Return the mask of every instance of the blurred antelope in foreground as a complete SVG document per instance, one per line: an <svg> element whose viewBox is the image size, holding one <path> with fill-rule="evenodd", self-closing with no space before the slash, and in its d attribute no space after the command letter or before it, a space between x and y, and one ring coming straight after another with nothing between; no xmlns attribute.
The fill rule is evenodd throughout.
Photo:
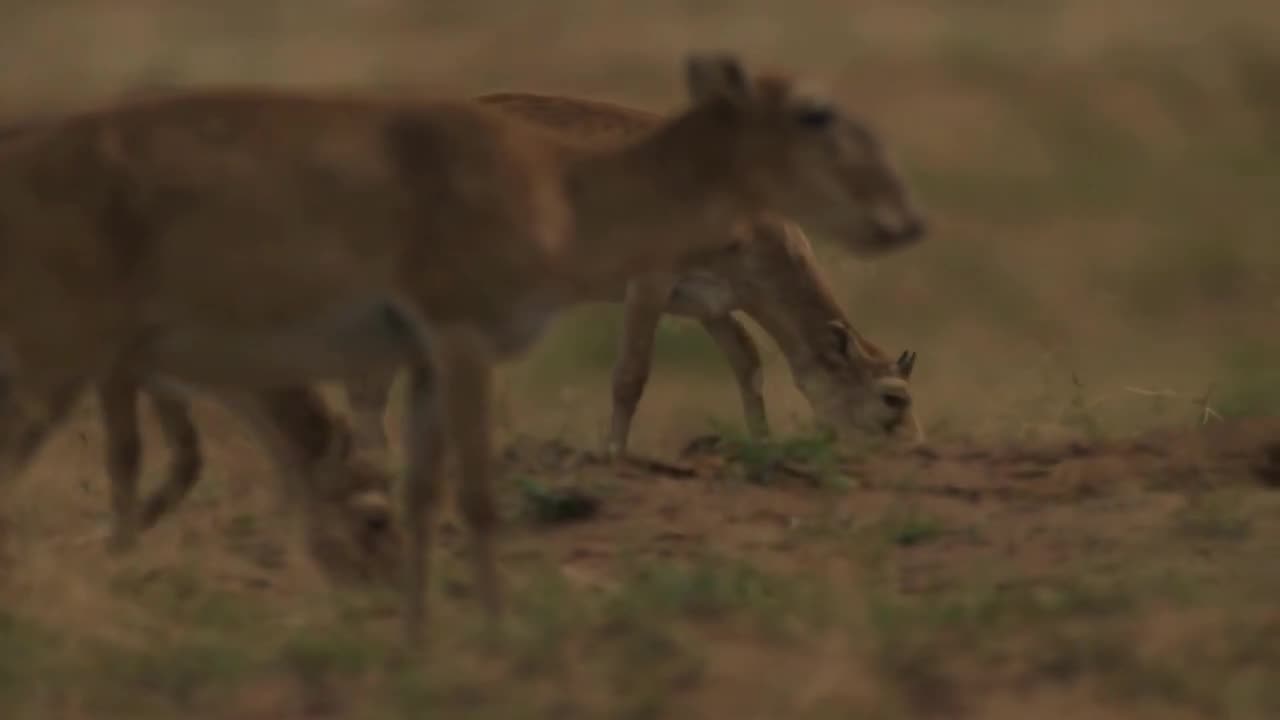
<svg viewBox="0 0 1280 720"><path fill-rule="evenodd" d="M411 643L421 638L433 514L446 431L461 454L461 512L471 528L478 596L495 619L501 606L493 542L497 518L490 487L490 398L494 363L528 349L558 309L642 274L672 271L697 255L721 251L733 241L724 231L736 219L761 213L787 216L856 254L876 254L916 239L921 229L906 192L869 131L829 103L794 92L782 77L749 78L733 58L694 56L687 63L690 106L649 131L619 144L582 142L540 129L485 104L330 91L200 90L116 105L43 122L0 146L0 329L14 360L0 408L0 481L9 481L31 456L23 451L35 428L51 428L86 382L130 400L103 413L114 458L139 389L164 377L212 388L262 416L274 401L290 407L289 391L310 398L309 384L407 365L404 629ZM126 547L137 532L136 463L121 462L113 476L118 540ZM287 432L269 444L284 466L290 463Z"/></svg>

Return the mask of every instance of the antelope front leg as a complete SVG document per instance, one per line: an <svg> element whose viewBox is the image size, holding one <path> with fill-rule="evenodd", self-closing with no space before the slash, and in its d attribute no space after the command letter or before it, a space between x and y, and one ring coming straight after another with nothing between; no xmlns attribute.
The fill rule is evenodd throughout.
<svg viewBox="0 0 1280 720"><path fill-rule="evenodd" d="M491 621L497 622L502 606L494 544L498 515L492 491L492 441L491 412L493 377L493 358L483 337L471 331L459 330L448 334L441 353L443 370L447 381L443 389L449 426L458 451L461 471L458 498L462 513L472 533L472 560L478 595Z"/></svg>
<svg viewBox="0 0 1280 720"><path fill-rule="evenodd" d="M444 448L444 407L431 363L424 360L410 365L407 380L403 443L406 460L404 491L405 530L407 537L403 591L404 631L407 643L412 647L421 647L428 606L426 595L430 578L430 564Z"/></svg>
<svg viewBox="0 0 1280 720"><path fill-rule="evenodd" d="M137 409L138 384L130 379L118 377L99 384L97 388L105 433L108 474L111 486L111 502L113 513L113 526L108 541L108 549L114 552L127 552L135 546L139 527L137 492L142 448Z"/></svg>
<svg viewBox="0 0 1280 720"><path fill-rule="evenodd" d="M357 447L362 450L374 450L381 454L390 451L384 425L389 396L395 377L395 368L383 371L371 371L346 379L343 384L352 416Z"/></svg>
<svg viewBox="0 0 1280 720"><path fill-rule="evenodd" d="M631 281L626 288L620 354L613 371L612 390L612 418L606 452L613 459L626 455L632 421L649 377L657 327L676 282L667 276L654 276Z"/></svg>
<svg viewBox="0 0 1280 720"><path fill-rule="evenodd" d="M762 367L758 347L743 324L729 314L721 317L701 319L702 325L723 352L731 366L739 390L745 418L750 433L754 438L763 439L770 435L763 393Z"/></svg>

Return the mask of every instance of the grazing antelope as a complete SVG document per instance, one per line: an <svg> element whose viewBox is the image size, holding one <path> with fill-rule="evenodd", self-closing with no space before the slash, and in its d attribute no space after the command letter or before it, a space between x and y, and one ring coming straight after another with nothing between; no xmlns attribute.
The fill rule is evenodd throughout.
<svg viewBox="0 0 1280 720"><path fill-rule="evenodd" d="M761 325L780 348L798 389L809 403L821 425L834 430L851 429L877 436L908 430L919 439L921 432L914 416L908 384L917 355L905 351L893 359L854 329L818 268L809 243L796 226L777 219L762 218L742 229L742 241L679 274L655 274L635 279L598 300L625 301L622 347L613 376L613 414L608 443L610 454L626 453L631 423L649 375L657 326L662 313L697 319L728 360L735 379L749 432L759 439L770 435L763 393L760 353L746 327L731 314L738 309ZM369 373L344 381L359 445L384 450L387 444L383 423L395 373Z"/></svg>
<svg viewBox="0 0 1280 720"><path fill-rule="evenodd" d="M200 90L69 115L6 142L0 150L0 330L15 360L0 418L0 482L19 471L21 439L56 419L60 400L84 383L164 377L245 394L260 404L263 393L407 365L405 633L411 643L422 639L429 554L445 432L451 432L461 460L460 505L471 531L478 596L495 620L501 607L493 539L497 519L490 488L490 401L493 365L528 348L559 308L643 273L669 271L729 243L722 230L735 219L758 212L790 216L854 253L872 254L916 238L921 228L906 192L869 131L833 106L795 92L784 78L749 78L732 57L693 56L687 63L690 107L627 143L571 141L473 101L424 101L370 94L268 90ZM137 528L124 504L121 527Z"/></svg>

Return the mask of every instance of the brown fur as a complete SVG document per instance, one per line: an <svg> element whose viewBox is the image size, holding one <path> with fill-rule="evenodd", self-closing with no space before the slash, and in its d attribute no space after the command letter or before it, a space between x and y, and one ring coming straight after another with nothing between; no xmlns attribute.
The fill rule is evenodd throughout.
<svg viewBox="0 0 1280 720"><path fill-rule="evenodd" d="M201 91L68 116L4 144L0 155L0 326L15 363L0 427L3 479L15 473L14 442L56 416L58 402L79 383L120 376L168 376L243 393L261 392L409 364L405 637L419 640L425 613L426 563L446 426L461 456L461 509L473 532L478 594L495 618L501 606L492 544L496 515L490 491L490 399L493 363L527 348L556 308L638 273L670 270L692 255L725 245L716 229L753 212L778 212L824 229L850 250L877 251L915 239L920 228L865 132L830 108L776 91L760 92L730 58L700 58L689 64L692 107L636 141L609 147L573 143L472 102L415 102L387 97L254 91ZM125 244L119 219L126 218L133 237Z"/></svg>

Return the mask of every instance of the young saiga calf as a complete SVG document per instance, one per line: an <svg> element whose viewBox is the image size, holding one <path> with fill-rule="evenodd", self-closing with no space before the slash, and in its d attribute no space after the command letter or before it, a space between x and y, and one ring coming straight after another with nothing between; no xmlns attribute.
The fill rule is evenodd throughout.
<svg viewBox="0 0 1280 720"><path fill-rule="evenodd" d="M860 432L875 437L907 433L919 440L922 434L912 410L913 401L908 384L917 355L905 351L893 359L855 330L819 270L808 242L796 226L777 219L763 218L746 227L744 240L677 276L661 273L635 279L600 300L625 301L621 352L613 373L613 416L608 445L611 454L625 455L632 421L649 376L658 321L663 313L697 319L725 356L733 372L750 435L761 439L771 434L763 394L760 352L746 327L731 313L742 310L773 338L785 358L794 381L822 426L832 430ZM348 379L344 384L360 446L384 452L388 445L383 424L395 373L379 372Z"/></svg>
<svg viewBox="0 0 1280 720"><path fill-rule="evenodd" d="M0 425L3 481L20 469L14 441L55 416L59 397L87 381L165 377L238 392L263 392L408 365L404 628L409 641L420 640L426 608L424 591L445 432L461 455L461 512L471 528L478 596L494 618L501 606L492 539L497 519L490 488L490 398L494 363L526 350L559 308L643 273L672 271L694 256L729 245L723 231L734 219L757 213L782 213L857 254L882 252L888 236L906 242L921 230L909 198L870 132L829 103L796 93L781 77L749 78L733 58L697 56L687 62L690 106L649 132L623 143L577 143L476 103L314 91L200 90L72 115L4 144L0 158L0 328L17 362ZM137 518L125 516L120 525L136 529Z"/></svg>

